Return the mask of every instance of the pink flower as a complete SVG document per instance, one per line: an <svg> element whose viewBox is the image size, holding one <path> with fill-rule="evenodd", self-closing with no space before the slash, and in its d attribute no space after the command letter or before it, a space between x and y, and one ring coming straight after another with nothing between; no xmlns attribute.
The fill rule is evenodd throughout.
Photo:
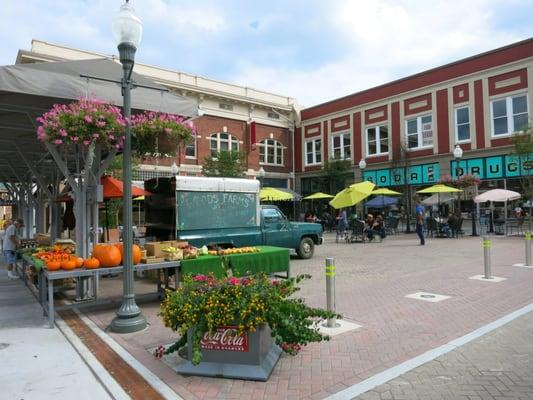
<svg viewBox="0 0 533 400"><path fill-rule="evenodd" d="M114 135L110 134L108 136L109 141L110 140L114 140L115 139Z"/></svg>
<svg viewBox="0 0 533 400"><path fill-rule="evenodd" d="M66 130L64 129L60 129L59 133L60 135L60 136L64 137L68 136L68 134Z"/></svg>
<svg viewBox="0 0 533 400"><path fill-rule="evenodd" d="M165 133L169 134L172 133L172 129L170 128L164 128Z"/></svg>
<svg viewBox="0 0 533 400"><path fill-rule="evenodd" d="M90 123L94 122L93 121L92 117L88 115L87 114L84 118L85 122Z"/></svg>
<svg viewBox="0 0 533 400"><path fill-rule="evenodd" d="M229 282L230 284L235 286L240 284L241 282L241 280L239 278L233 277L228 280L228 284Z"/></svg>
<svg viewBox="0 0 533 400"><path fill-rule="evenodd" d="M59 145L63 143L64 142L60 139L55 139L53 142L54 144Z"/></svg>
<svg viewBox="0 0 533 400"><path fill-rule="evenodd" d="M74 136L70 138L72 142L76 142L80 139L76 136Z"/></svg>
<svg viewBox="0 0 533 400"><path fill-rule="evenodd" d="M95 124L99 127L104 127L106 124L106 122L104 121L99 121Z"/></svg>
<svg viewBox="0 0 533 400"><path fill-rule="evenodd" d="M85 140L84 139L83 144L86 146L90 145L91 141L87 140Z"/></svg>
<svg viewBox="0 0 533 400"><path fill-rule="evenodd" d="M95 133L91 136L93 136L93 138L97 139L101 136L97 133Z"/></svg>
<svg viewBox="0 0 533 400"><path fill-rule="evenodd" d="M197 275L192 278L194 280L192 281L202 282L207 280L207 277L204 275Z"/></svg>

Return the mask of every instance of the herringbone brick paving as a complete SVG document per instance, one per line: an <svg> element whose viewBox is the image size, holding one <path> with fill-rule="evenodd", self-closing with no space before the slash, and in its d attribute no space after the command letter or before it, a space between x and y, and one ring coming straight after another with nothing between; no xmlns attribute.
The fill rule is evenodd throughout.
<svg viewBox="0 0 533 400"><path fill-rule="evenodd" d="M382 385L357 397L358 400L398 400L402 399L417 400L433 399L448 400L505 400L509 399L526 400L533 400L533 313L530 313L482 337Z"/></svg>
<svg viewBox="0 0 533 400"><path fill-rule="evenodd" d="M314 278L304 284L300 293L311 305L325 306L324 258L334 256L337 269L337 310L348 319L361 324L362 328L333 338L330 342L310 345L296 357L282 356L269 381L265 383L209 378L180 376L150 354L146 349L176 340L171 331L163 327L158 316L158 304L143 305L143 310L151 325L147 331L126 335L111 336L183 397L189 399L321 399L408 359L448 342L531 302L533 290L533 269L513 268L510 264L523 261L523 238L493 237L492 268L494 275L509 278L501 283L474 281L466 278L483 272L481 238L467 237L460 239L429 239L426 246L418 246L414 235L401 235L386 238L383 243L359 244L336 244L331 236L327 238L326 244L318 247L312 260L293 260L290 265L294 273L310 273ZM403 297L418 290L447 295L452 298L439 303L429 303ZM113 310L90 312L89 317L105 330L114 315Z"/></svg>

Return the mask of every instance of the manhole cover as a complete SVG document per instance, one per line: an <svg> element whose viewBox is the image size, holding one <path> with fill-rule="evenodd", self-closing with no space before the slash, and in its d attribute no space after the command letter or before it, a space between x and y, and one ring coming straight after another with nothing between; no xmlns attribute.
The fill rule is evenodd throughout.
<svg viewBox="0 0 533 400"><path fill-rule="evenodd" d="M427 294L424 294L420 295L420 297L425 298L433 298L437 297L435 295Z"/></svg>

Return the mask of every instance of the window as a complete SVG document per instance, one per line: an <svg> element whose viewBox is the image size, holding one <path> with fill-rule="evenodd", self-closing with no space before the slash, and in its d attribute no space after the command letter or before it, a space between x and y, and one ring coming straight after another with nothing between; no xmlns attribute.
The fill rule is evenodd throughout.
<svg viewBox="0 0 533 400"><path fill-rule="evenodd" d="M367 155L373 155L384 154L388 153L388 126L374 126L376 127L367 128L366 131Z"/></svg>
<svg viewBox="0 0 533 400"><path fill-rule="evenodd" d="M261 210L261 211L263 218L264 223L272 223L279 222L283 220L283 216L282 215L278 210L270 208L265 208Z"/></svg>
<svg viewBox="0 0 533 400"><path fill-rule="evenodd" d="M343 133L334 135L331 139L332 140L331 151L331 157L338 160L349 159L351 158L351 140L349 131Z"/></svg>
<svg viewBox="0 0 533 400"><path fill-rule="evenodd" d="M431 115L428 115L410 119L406 121L406 134L408 149L414 149L428 147L433 146L433 140L432 117Z"/></svg>
<svg viewBox="0 0 533 400"><path fill-rule="evenodd" d="M456 141L459 142L470 141L470 128L469 107L461 107L455 109L455 123Z"/></svg>
<svg viewBox="0 0 533 400"><path fill-rule="evenodd" d="M227 133L216 133L211 135L210 140L211 156L216 158L216 154L221 151L239 151L239 143L237 138Z"/></svg>
<svg viewBox="0 0 533 400"><path fill-rule="evenodd" d="M491 101L492 123L492 132L493 136L508 135L522 130L526 128L528 124L528 104L527 95L518 95L520 96L509 97L502 99Z"/></svg>
<svg viewBox="0 0 533 400"><path fill-rule="evenodd" d="M284 146L280 142L270 139L262 141L259 145L259 162L265 164L280 165L284 165Z"/></svg>
<svg viewBox="0 0 533 400"><path fill-rule="evenodd" d="M321 157L321 139L316 139L314 140L306 141L305 148L306 148L306 152L305 165L319 164L322 162Z"/></svg>
<svg viewBox="0 0 533 400"><path fill-rule="evenodd" d="M186 158L196 158L196 145L197 147L196 141L194 138L191 143L188 143L185 147L185 154Z"/></svg>

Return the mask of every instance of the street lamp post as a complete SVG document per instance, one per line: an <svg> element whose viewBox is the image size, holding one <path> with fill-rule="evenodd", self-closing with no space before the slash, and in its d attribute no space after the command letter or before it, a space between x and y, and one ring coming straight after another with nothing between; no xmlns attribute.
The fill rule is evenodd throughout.
<svg viewBox="0 0 533 400"><path fill-rule="evenodd" d="M365 160L363 157L359 162L359 164L358 165L361 171L361 181L364 181L364 171L367 165ZM364 207L364 202L362 205L362 214L361 219L365 220L364 219L365 210Z"/></svg>
<svg viewBox="0 0 533 400"><path fill-rule="evenodd" d="M133 215L132 211L131 152L131 129L129 123L131 112L131 75L134 63L135 53L142 37L142 22L135 14L133 7L129 4L128 0L120 8L119 13L113 21L112 27L113 35L118 44L120 60L123 67L122 90L124 116L126 120L124 145L123 150L123 266L123 295L122 304L110 326L111 330L118 333L129 333L141 330L146 327L146 321L135 301L132 252L133 238L132 223Z"/></svg>
<svg viewBox="0 0 533 400"><path fill-rule="evenodd" d="M261 166L258 172L258 177L260 185L260 188L262 188L263 184L263 180L265 176L265 171L263 167Z"/></svg>
<svg viewBox="0 0 533 400"><path fill-rule="evenodd" d="M171 166L171 172L172 176L176 176L177 175L179 171L179 167L177 165L175 161L174 161L172 165Z"/></svg>

